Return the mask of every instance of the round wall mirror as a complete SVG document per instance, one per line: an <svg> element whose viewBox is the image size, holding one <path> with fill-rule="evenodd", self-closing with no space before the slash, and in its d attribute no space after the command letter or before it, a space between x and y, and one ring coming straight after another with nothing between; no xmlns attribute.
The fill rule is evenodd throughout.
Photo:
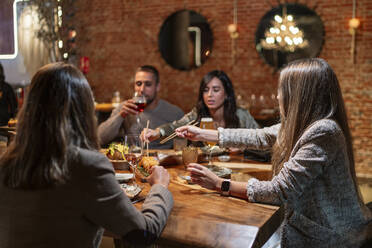
<svg viewBox="0 0 372 248"><path fill-rule="evenodd" d="M324 41L324 26L322 21L315 11L301 4L289 4L284 4L270 10L263 16L258 26L255 37L256 49L266 63L278 69L289 62L297 59L306 58L310 58L318 56L322 48Z"/></svg>
<svg viewBox="0 0 372 248"><path fill-rule="evenodd" d="M182 10L174 13L165 20L161 28L159 35L159 48L162 56L169 65L176 69L183 70L190 70L201 66L207 59L210 55L212 50L213 36L209 25L206 19L202 15L190 10Z"/></svg>

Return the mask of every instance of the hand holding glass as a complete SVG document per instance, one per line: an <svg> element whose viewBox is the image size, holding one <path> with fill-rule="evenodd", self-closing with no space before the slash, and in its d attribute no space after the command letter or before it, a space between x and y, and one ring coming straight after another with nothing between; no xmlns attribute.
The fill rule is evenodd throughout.
<svg viewBox="0 0 372 248"><path fill-rule="evenodd" d="M143 112L146 106L146 98L142 95L141 95L137 92L136 91L133 98L132 98L134 102L137 106L137 110L140 112Z"/></svg>
<svg viewBox="0 0 372 248"><path fill-rule="evenodd" d="M186 170L188 164L193 163L197 163L198 161L198 148L196 147L184 147L182 151L182 160Z"/></svg>
<svg viewBox="0 0 372 248"><path fill-rule="evenodd" d="M137 105L137 109L140 113L144 111L145 108L147 103L146 102L146 98L142 95L141 95L137 92L136 91L133 98L132 98L134 102ZM140 120L138 115L137 118L137 122L139 125Z"/></svg>

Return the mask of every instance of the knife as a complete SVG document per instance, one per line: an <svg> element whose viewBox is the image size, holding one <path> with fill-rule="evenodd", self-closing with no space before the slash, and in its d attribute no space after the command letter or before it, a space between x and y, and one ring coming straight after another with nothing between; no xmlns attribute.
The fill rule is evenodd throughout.
<svg viewBox="0 0 372 248"><path fill-rule="evenodd" d="M133 205L134 204L137 203L146 199L146 197L139 197L131 201Z"/></svg>

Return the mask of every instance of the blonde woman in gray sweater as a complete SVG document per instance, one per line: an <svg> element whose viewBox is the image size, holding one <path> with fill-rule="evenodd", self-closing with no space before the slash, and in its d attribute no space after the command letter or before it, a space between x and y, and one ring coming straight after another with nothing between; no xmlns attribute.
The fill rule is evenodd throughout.
<svg viewBox="0 0 372 248"><path fill-rule="evenodd" d="M244 198L251 202L258 202L271 204L284 205L285 215L281 232L281 247L359 247L371 239L372 216L370 211L363 203L357 186L351 137L342 95L336 75L328 64L323 59L308 59L292 62L281 71L279 82L278 95L281 117L281 124L261 129L232 129L204 130L191 126L180 127L176 130L179 136L192 140L211 141L218 141L220 146L227 147L239 147L261 149L266 149L273 146L273 164L274 174L271 181L259 181L251 178L247 183L241 182L230 182L218 177L200 164L192 164L188 166L193 182L197 183L204 187L220 191L224 194Z"/></svg>

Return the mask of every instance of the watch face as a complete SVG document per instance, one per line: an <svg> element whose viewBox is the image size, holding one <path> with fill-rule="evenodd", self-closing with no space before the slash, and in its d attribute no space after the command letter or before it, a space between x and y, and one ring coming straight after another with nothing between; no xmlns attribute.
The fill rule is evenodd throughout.
<svg viewBox="0 0 372 248"><path fill-rule="evenodd" d="M221 187L221 191L224 192L228 192L230 188L230 181L226 181L228 180L224 181L223 180Z"/></svg>

